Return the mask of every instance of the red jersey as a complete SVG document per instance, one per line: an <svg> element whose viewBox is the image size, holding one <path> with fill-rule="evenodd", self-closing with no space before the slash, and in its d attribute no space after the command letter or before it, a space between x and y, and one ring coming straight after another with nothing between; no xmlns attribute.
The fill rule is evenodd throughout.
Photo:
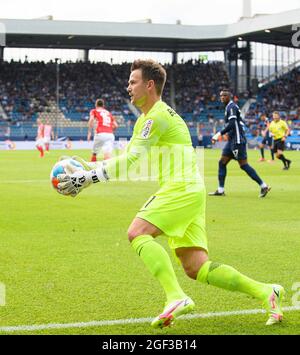
<svg viewBox="0 0 300 355"><path fill-rule="evenodd" d="M37 132L37 139L38 139L44 138L44 126L42 123L38 125Z"/></svg>
<svg viewBox="0 0 300 355"><path fill-rule="evenodd" d="M90 111L90 117L93 117L97 122L96 133L113 133L113 125L114 119L111 113L110 112L103 108L98 108Z"/></svg>

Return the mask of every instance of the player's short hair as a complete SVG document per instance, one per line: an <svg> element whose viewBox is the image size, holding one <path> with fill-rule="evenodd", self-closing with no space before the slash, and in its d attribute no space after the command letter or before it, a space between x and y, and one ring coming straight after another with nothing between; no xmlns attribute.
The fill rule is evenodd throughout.
<svg viewBox="0 0 300 355"><path fill-rule="evenodd" d="M95 105L97 107L104 107L104 100L102 99L97 99Z"/></svg>
<svg viewBox="0 0 300 355"><path fill-rule="evenodd" d="M224 89L222 89L220 93L224 93L229 96L233 95L232 94L230 90L226 88Z"/></svg>
<svg viewBox="0 0 300 355"><path fill-rule="evenodd" d="M274 111L273 114L274 115L278 115L280 118L280 113L278 111Z"/></svg>
<svg viewBox="0 0 300 355"><path fill-rule="evenodd" d="M138 59L133 62L131 66L131 72L138 69L141 69L142 73L142 77L144 81L146 81L153 80L154 82L157 94L160 95L162 94L165 84L167 75L165 70L162 65L155 61L151 59L146 60L140 59Z"/></svg>

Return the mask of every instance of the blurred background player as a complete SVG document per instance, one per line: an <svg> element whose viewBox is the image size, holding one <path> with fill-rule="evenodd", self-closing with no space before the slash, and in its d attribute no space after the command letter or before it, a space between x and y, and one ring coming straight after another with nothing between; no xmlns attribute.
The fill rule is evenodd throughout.
<svg viewBox="0 0 300 355"><path fill-rule="evenodd" d="M44 141L44 125L41 120L41 119L38 118L36 122L37 124L37 130L36 143L36 147L40 152L40 156L41 158L44 157L45 146Z"/></svg>
<svg viewBox="0 0 300 355"><path fill-rule="evenodd" d="M267 161L269 162L274 162L273 140L273 139L269 131L270 120L264 112L261 116L261 120L259 124L260 132L263 139L260 145L259 146L261 154L261 157L259 161L263 162L266 160L264 154L264 148L266 144L268 145L271 153L271 160Z"/></svg>
<svg viewBox="0 0 300 355"><path fill-rule="evenodd" d="M286 122L280 118L280 116L279 112L275 111L274 113L273 111L273 120L270 125L269 128L270 133L273 135L274 141L274 153L276 153L276 157L283 162L284 166L283 170L288 170L290 167L292 161L285 158L286 157L282 154L285 148L285 143L286 139L290 132L289 128Z"/></svg>
<svg viewBox="0 0 300 355"><path fill-rule="evenodd" d="M199 146L203 146L203 138L205 131L205 127L203 123L197 123L197 132L198 144Z"/></svg>
<svg viewBox="0 0 300 355"><path fill-rule="evenodd" d="M48 119L47 119L45 124L44 127L44 140L45 148L46 152L49 152L50 145L51 139L54 140L54 133L51 125Z"/></svg>
<svg viewBox="0 0 300 355"><path fill-rule="evenodd" d="M87 140L90 141L93 129L96 123L92 153L91 161L97 161L97 156L101 148L104 155L104 160L111 158L112 154L115 137L114 132L118 127L116 120L110 112L104 108L104 101L101 99L97 99L95 105L95 109L90 110L90 118L88 124L88 133Z"/></svg>
<svg viewBox="0 0 300 355"><path fill-rule="evenodd" d="M222 135L228 134L228 141L223 150L221 158L219 162L219 169L218 173L219 183L219 188L214 192L208 194L211 196L225 196L225 189L224 189L227 172L227 164L233 159L237 160L241 169L245 171L251 179L253 179L260 186L261 190L259 197L264 198L270 190L270 187L261 179L253 168L248 164L247 157L247 142L244 129L245 125L241 117L241 113L239 108L231 99L231 94L229 90L223 90L220 94L221 102L226 105L225 114L225 127L222 131L215 134L212 139L212 143L215 144Z"/></svg>

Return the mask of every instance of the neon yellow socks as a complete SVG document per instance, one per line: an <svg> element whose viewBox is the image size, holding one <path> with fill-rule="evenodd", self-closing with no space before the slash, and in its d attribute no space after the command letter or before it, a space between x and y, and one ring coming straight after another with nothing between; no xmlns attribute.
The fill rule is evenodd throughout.
<svg viewBox="0 0 300 355"><path fill-rule="evenodd" d="M208 261L202 265L197 276L197 281L215 286L224 289L232 291L238 291L249 295L260 300L264 300L266 296L270 293L272 289L270 285L258 282L242 274L230 266L209 261Z"/></svg>
<svg viewBox="0 0 300 355"><path fill-rule="evenodd" d="M156 242L152 236L148 235L143 235L136 238L131 242L132 246L141 258L148 269L155 278L159 281L163 288L166 294L167 298L167 303L179 299L185 298L186 296L179 284L176 277L170 258L168 254L162 246Z"/></svg>
<svg viewBox="0 0 300 355"><path fill-rule="evenodd" d="M161 284L167 296L167 303L179 299L181 299L186 297L178 282L169 256L163 247L155 241L153 237L149 235L143 235L136 238L131 242L132 246L141 258L148 269L151 273ZM238 291L249 295L260 300L264 300L267 296L272 291L272 287L268 284L258 282L242 274L230 266L207 261L200 269L197 276L197 281L215 286L224 289L232 291Z"/></svg>

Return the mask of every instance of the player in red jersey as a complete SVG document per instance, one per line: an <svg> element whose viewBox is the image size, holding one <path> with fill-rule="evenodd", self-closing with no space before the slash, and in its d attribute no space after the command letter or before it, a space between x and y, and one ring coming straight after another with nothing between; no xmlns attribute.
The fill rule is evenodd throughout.
<svg viewBox="0 0 300 355"><path fill-rule="evenodd" d="M97 99L95 105L95 109L90 110L90 118L88 124L88 131L87 140L90 141L95 123L96 123L92 153L91 161L97 161L97 155L102 148L104 155L104 160L111 158L115 137L113 132L117 129L118 125L114 117L109 111L104 108L104 101L101 99Z"/></svg>
<svg viewBox="0 0 300 355"><path fill-rule="evenodd" d="M36 147L40 152L40 156L41 158L44 157L45 144L44 143L44 125L41 120L41 119L38 118L36 122L37 124L37 130L36 143Z"/></svg>
<svg viewBox="0 0 300 355"><path fill-rule="evenodd" d="M47 119L45 124L44 127L44 141L46 152L49 152L49 150L51 139L54 140L54 134L52 126L49 121L49 119Z"/></svg>

